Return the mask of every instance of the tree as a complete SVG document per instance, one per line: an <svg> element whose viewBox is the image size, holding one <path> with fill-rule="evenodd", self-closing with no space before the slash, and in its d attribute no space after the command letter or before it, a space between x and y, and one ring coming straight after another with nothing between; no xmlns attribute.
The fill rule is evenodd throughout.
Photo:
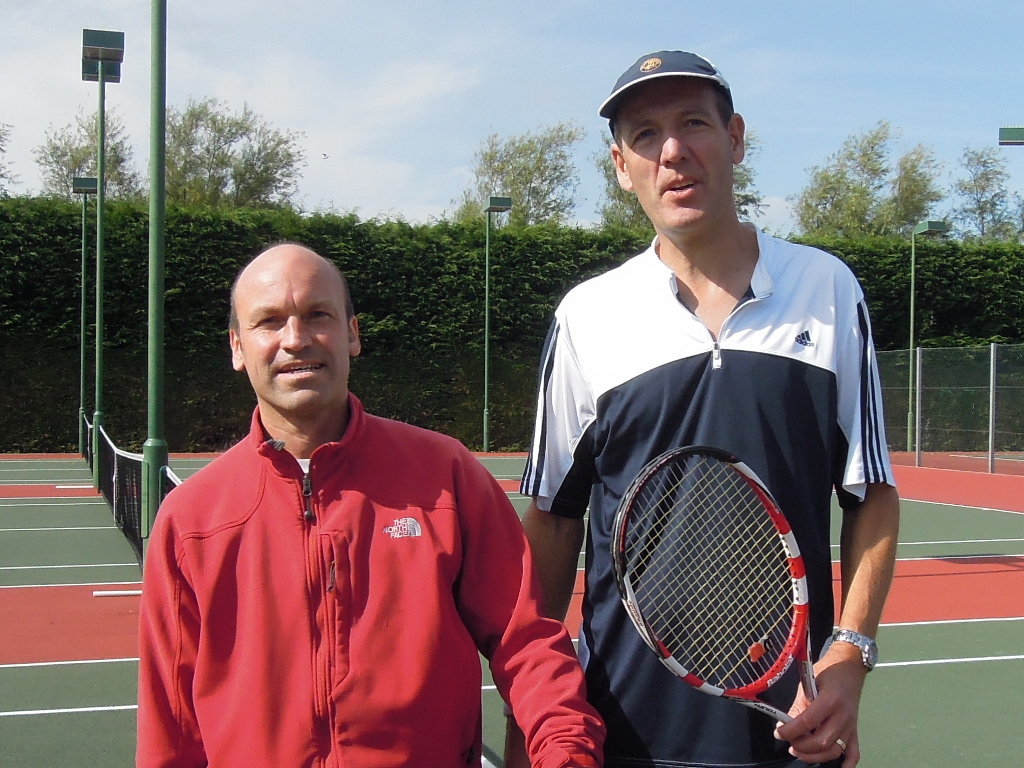
<svg viewBox="0 0 1024 768"><path fill-rule="evenodd" d="M635 194L623 189L619 183L608 144L604 151L595 152L591 160L602 175L604 182L604 198L599 208L602 226L618 226L640 232L648 232L653 236L654 231ZM760 153L760 141L755 131L748 130L745 137L746 149L744 161L734 168L734 195L737 212L741 217L749 219L760 214L764 207L763 198L754 186L755 172L750 162Z"/></svg>
<svg viewBox="0 0 1024 768"><path fill-rule="evenodd" d="M1015 220L1020 218L1021 201L1017 200L1016 212L1007 187L1009 177L1006 162L991 146L976 151L966 147L959 163L967 174L954 182L953 190L962 202L953 210L952 217L958 223L961 235L966 239L991 240L1013 240L1019 235L1019 228Z"/></svg>
<svg viewBox="0 0 1024 768"><path fill-rule="evenodd" d="M579 182L578 173L572 158L572 149L585 138L585 130L569 121L505 139L493 133L482 143L474 158L474 181L458 203L454 218L458 221L481 216L489 195L500 194L512 197L513 207L509 214L509 223L519 225L546 223L566 224L575 209L574 193Z"/></svg>
<svg viewBox="0 0 1024 768"><path fill-rule="evenodd" d="M837 153L829 157L824 165L810 168L810 182L794 200L798 225L805 235L857 237L868 235L907 235L915 224L928 216L929 212L944 197L937 183L941 167L930 149L919 144L896 158L895 166L892 161L893 144L897 136L886 121L880 121L876 127L862 134L850 136Z"/></svg>
<svg viewBox="0 0 1024 768"><path fill-rule="evenodd" d="M60 129L49 128L45 133L44 143L35 149L36 162L42 174L42 194L70 200L73 196L72 185L74 176L97 176L97 111L88 116L80 111L74 122ZM107 112L105 120L105 195L113 199L136 199L143 197L143 183L133 164L133 151L127 136L124 121L114 108Z"/></svg>
<svg viewBox="0 0 1024 768"><path fill-rule="evenodd" d="M294 196L305 162L305 153L298 143L303 133L278 131L244 104L240 113L231 113L227 105L211 97L200 101L190 99L184 109L168 108L167 115L166 181L168 203L183 205L270 207L288 205Z"/></svg>
<svg viewBox="0 0 1024 768"><path fill-rule="evenodd" d="M0 122L0 197L5 197L9 195L9 185L14 183L18 177L11 173L9 165L3 161L9 142L11 126Z"/></svg>
<svg viewBox="0 0 1024 768"><path fill-rule="evenodd" d="M761 142L755 130L749 128L745 133L745 153L743 162L735 166L733 184L735 204L737 212L742 218L751 219L761 214L764 208L763 197L754 185L756 173L751 162L761 153Z"/></svg>
<svg viewBox="0 0 1024 768"><path fill-rule="evenodd" d="M653 226L640 205L636 194L622 188L618 181L615 167L608 144L605 149L594 154L592 160L604 179L604 199L599 208L602 227L620 227L649 234L652 238L654 234Z"/></svg>

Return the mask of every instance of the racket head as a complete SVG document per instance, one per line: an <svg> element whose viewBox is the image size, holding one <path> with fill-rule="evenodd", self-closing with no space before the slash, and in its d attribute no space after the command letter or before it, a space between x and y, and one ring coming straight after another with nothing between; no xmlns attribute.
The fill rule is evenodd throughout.
<svg viewBox="0 0 1024 768"><path fill-rule="evenodd" d="M614 520L611 558L624 607L641 636L670 670L692 686L710 694L735 698L777 717L785 714L753 698L779 680L795 659L807 659L808 596L804 566L795 537L770 493L750 469L732 454L710 446L693 446L670 451L647 463L624 494Z"/></svg>

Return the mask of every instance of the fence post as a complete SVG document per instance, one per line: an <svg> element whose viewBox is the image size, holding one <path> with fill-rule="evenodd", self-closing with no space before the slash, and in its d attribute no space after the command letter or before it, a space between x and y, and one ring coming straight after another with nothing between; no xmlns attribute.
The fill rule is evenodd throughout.
<svg viewBox="0 0 1024 768"><path fill-rule="evenodd" d="M995 473L995 439L996 417L996 393L997 371L997 343L990 343L990 378L989 385L990 389L989 406L988 445L988 459L989 473Z"/></svg>
<svg viewBox="0 0 1024 768"><path fill-rule="evenodd" d="M915 466L922 466L922 392L922 347L917 347L915 351L916 355L916 378L915 385L916 389L915 422L914 438L915 446Z"/></svg>

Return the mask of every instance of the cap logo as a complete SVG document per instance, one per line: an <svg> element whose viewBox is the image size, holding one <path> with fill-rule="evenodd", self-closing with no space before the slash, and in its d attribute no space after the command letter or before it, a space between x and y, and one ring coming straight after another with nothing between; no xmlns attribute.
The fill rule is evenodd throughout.
<svg viewBox="0 0 1024 768"><path fill-rule="evenodd" d="M652 57L643 62L640 67L640 73L646 73L651 72L661 67L662 63L661 59L656 57Z"/></svg>

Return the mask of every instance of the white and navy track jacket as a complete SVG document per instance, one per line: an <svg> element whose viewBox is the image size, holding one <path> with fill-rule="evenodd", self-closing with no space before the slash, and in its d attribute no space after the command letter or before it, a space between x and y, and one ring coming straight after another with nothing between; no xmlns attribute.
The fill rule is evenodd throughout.
<svg viewBox="0 0 1024 768"><path fill-rule="evenodd" d="M812 647L819 650L834 624L829 520L833 488L844 508L855 508L867 483L893 483L884 433L879 382L866 305L859 285L847 266L829 254L758 233L759 256L747 295L725 322L717 339L677 298L675 276L651 248L620 266L571 290L557 310L544 352L534 438L521 490L554 514L580 518L590 504L581 655L587 668L588 694L609 725L605 765L644 765L769 766L789 764L784 745L772 739L773 721L760 713L691 690L665 670L639 638L621 607L611 566L610 531L617 502L640 469L654 457L677 446L712 445L738 455L765 482L793 527L807 566L811 603ZM787 709L796 685L794 680L771 694ZM754 738L735 738L752 731Z"/></svg>

